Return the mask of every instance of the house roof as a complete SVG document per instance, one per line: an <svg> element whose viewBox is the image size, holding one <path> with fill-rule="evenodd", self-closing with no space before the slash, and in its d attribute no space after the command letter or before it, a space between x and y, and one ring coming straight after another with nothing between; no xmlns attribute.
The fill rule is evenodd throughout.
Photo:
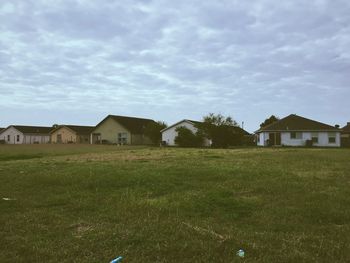
<svg viewBox="0 0 350 263"><path fill-rule="evenodd" d="M350 122L348 122L347 125L342 128L341 129L342 132L346 133L350 133Z"/></svg>
<svg viewBox="0 0 350 263"><path fill-rule="evenodd" d="M16 125L12 125L5 129L8 129L9 127L13 127L19 131L24 134L49 134L53 127L49 127L35 126L30 126Z"/></svg>
<svg viewBox="0 0 350 263"><path fill-rule="evenodd" d="M187 119L183 119L185 120L182 120L160 131L163 132L183 122L187 122L194 125L197 124L201 124L204 122L196 121ZM238 126L234 126L232 127L235 131L240 132L241 132L245 135L249 135L249 133L240 127Z"/></svg>
<svg viewBox="0 0 350 263"><path fill-rule="evenodd" d="M299 116L295 114L292 114L275 122L262 128L255 132L274 131L339 131L339 129L333 126L319 122Z"/></svg>
<svg viewBox="0 0 350 263"><path fill-rule="evenodd" d="M96 126L87 126L69 125L59 125L59 126L50 132L52 133L54 132L61 128L65 127L71 130L77 134L90 134L95 127Z"/></svg>
<svg viewBox="0 0 350 263"><path fill-rule="evenodd" d="M100 123L96 125L96 128L109 118L111 118L123 126L132 133L135 134L143 134L145 127L149 124L153 122L155 120L142 118L124 116L114 115L109 115L104 119L103 119Z"/></svg>
<svg viewBox="0 0 350 263"><path fill-rule="evenodd" d="M176 126L181 123L185 122L195 125L195 124L199 124L202 122L186 119L184 119L180 121L175 123L174 124L167 127L161 130L160 132L163 132L171 128Z"/></svg>

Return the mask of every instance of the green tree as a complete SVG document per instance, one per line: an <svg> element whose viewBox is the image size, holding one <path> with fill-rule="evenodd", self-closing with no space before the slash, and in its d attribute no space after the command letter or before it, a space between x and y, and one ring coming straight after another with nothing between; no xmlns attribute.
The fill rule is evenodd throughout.
<svg viewBox="0 0 350 263"><path fill-rule="evenodd" d="M147 137L155 144L157 144L161 142L161 130L167 127L166 123L162 122L163 121L159 121L157 122L150 122L146 127L144 132Z"/></svg>
<svg viewBox="0 0 350 263"><path fill-rule="evenodd" d="M183 126L176 128L177 135L175 138L175 144L181 147L198 147L203 145L203 138L200 133L194 133L189 129Z"/></svg>
<svg viewBox="0 0 350 263"><path fill-rule="evenodd" d="M260 128L266 127L266 126L271 124L279 120L279 118L273 115L272 114L269 118L265 119L265 121L264 122L260 124Z"/></svg>
<svg viewBox="0 0 350 263"><path fill-rule="evenodd" d="M239 145L243 143L243 130L239 127L237 122L230 116L226 117L220 114L215 115L214 113L211 113L203 117L203 122L196 125L198 129L198 133L202 134L206 138L210 139L212 142L212 146L215 147L225 148L229 146Z"/></svg>

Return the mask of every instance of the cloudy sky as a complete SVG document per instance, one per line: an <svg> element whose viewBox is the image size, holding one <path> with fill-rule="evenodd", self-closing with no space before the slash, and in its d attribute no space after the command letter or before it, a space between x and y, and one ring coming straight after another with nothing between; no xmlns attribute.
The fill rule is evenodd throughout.
<svg viewBox="0 0 350 263"><path fill-rule="evenodd" d="M240 124L243 120L248 131L255 131L264 119L272 114L282 117L294 113L331 124L345 125L350 118L350 0L296 0L284 1L266 0L252 1L140 0L97 1L77 0L50 1L38 0L0 0L0 126L15 124L50 125L55 123L94 125L108 114L145 117L165 121L169 124L185 118L198 119L210 112L233 116Z"/></svg>

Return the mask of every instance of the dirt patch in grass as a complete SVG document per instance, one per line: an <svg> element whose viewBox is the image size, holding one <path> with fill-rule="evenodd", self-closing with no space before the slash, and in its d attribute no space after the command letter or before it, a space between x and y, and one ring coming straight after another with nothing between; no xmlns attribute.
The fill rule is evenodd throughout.
<svg viewBox="0 0 350 263"><path fill-rule="evenodd" d="M81 223L75 224L70 225L69 229L72 231L72 235L77 238L81 238L85 235L94 230L94 228L90 225L86 223Z"/></svg>

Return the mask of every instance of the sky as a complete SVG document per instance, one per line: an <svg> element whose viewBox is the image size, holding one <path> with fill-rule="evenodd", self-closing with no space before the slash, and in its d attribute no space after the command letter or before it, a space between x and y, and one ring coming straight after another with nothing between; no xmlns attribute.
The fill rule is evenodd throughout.
<svg viewBox="0 0 350 263"><path fill-rule="evenodd" d="M205 114L213 113L231 116L247 130L251 132L258 129L260 123L273 114L281 118L293 113L333 125L337 124L344 126L350 119L350 0L299 0L283 1L267 0L251 1L221 0L192 1L144 0L93 1L81 0L48 1L38 0L0 0L0 128L13 124L53 126L57 124L95 125L109 114L141 117L164 121L170 125L182 119L200 120Z"/></svg>

